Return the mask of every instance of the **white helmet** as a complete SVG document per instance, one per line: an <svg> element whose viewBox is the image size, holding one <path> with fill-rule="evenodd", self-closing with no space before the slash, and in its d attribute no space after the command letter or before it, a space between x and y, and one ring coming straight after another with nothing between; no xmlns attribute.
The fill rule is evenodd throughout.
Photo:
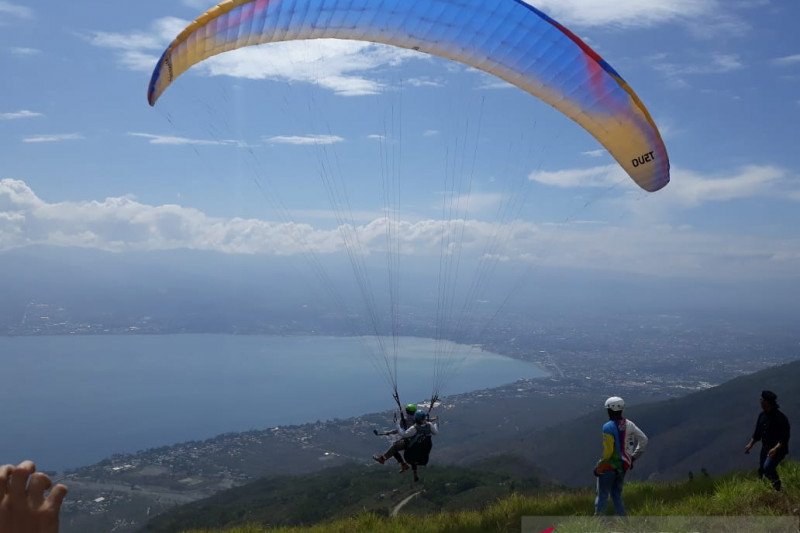
<svg viewBox="0 0 800 533"><path fill-rule="evenodd" d="M619 412L624 409L624 400L620 397L614 396L607 399L605 403L606 408L612 411Z"/></svg>

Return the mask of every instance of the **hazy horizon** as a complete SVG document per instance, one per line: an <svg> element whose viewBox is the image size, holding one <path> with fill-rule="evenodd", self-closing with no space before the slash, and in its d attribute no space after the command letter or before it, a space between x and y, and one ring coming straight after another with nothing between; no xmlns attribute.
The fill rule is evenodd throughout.
<svg viewBox="0 0 800 533"><path fill-rule="evenodd" d="M349 312L361 315L367 313L350 269L341 256L327 265L328 280L320 281L302 258L275 258L260 256L233 257L213 252L184 251L115 253L56 247L33 247L0 252L0 288L6 296L0 304L0 326L20 324L29 305L59 306L72 319L100 319L117 313L130 319L172 320L206 311L211 332L214 319L230 325L243 315L264 313L263 320L292 315L313 317L344 312L329 293L331 287ZM483 282L476 306L466 315L459 307L450 311L449 320L464 318L492 320L497 328L520 312L534 317L581 321L584 316L650 317L661 314L675 314L698 320L698 324L720 320L733 320L756 327L789 326L800 309L800 291L793 285L770 279L732 282L664 278L604 273L588 277L583 271L505 269L500 264L493 274L494 278ZM400 276L399 314L433 318L436 311L436 267L419 262L404 266ZM383 326L389 328L388 278L379 258L368 263L376 310L387 314L380 319ZM461 303L472 278L467 276L454 287L455 297ZM360 334L371 331L366 323Z"/></svg>
<svg viewBox="0 0 800 533"><path fill-rule="evenodd" d="M208 59L179 78L153 108L147 104L146 85L164 47L214 0L184 0L144 5L55 4L34 0L30 2L0 1L0 46L6 81L0 120L0 325L6 334L190 331L372 333L410 332L428 337L479 340L485 329L520 332L553 322L578 331L608 322L621 328L667 326L685 335L721 321L735 321L737 331L791 338L800 306L800 158L792 130L800 115L796 91L800 47L779 38L799 15L797 3L722 6L717 0L653 6L638 1L538 2L538 6L569 26L618 72L646 105L668 150L671 182L653 194L639 188L595 137L536 97L472 67L402 48L354 41L319 39L248 47Z"/></svg>

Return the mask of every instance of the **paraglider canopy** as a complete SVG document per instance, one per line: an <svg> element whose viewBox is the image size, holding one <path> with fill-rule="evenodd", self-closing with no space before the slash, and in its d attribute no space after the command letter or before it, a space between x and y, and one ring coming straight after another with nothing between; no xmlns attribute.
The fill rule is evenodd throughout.
<svg viewBox="0 0 800 533"><path fill-rule="evenodd" d="M210 57L246 46L287 41L329 38L372 42L405 48L459 62L495 76L545 102L580 125L608 150L636 184L649 193L661 189L669 182L669 159L661 135L644 104L623 78L610 65L575 34L524 0L227 0L204 13L182 31L164 51L153 72L148 91L148 101L153 106L172 82L194 65ZM328 193L367 314L383 358L373 361L392 387L393 395L401 419L405 412L397 388L398 281L399 249L396 236L397 208L386 201L387 266L393 348L393 359L381 336L383 332L355 227L342 215L348 203L341 187L334 185L325 148L320 149L321 177ZM443 340L446 322L455 305L453 278L458 274L464 223L451 232L443 230L437 293L436 341ZM456 370L452 350L442 348L440 342L434 358L434 385L429 406L436 405L444 380ZM489 268L481 268L466 294L456 331L469 322L461 319L472 311ZM395 175L383 182L387 197L400 198ZM455 194L449 191L450 205L442 211L452 219ZM498 254L486 252L480 260L497 261Z"/></svg>
<svg viewBox="0 0 800 533"><path fill-rule="evenodd" d="M543 100L582 126L601 143L641 188L650 192L663 188L669 181L669 159L661 136L649 113L634 91L612 67L571 31L523 0L327 0L227 0L210 9L185 28L164 52L153 73L148 92L148 100L152 106L172 82L193 65L211 56L245 46L291 40L330 38L368 41L411 49L457 61L492 74Z"/></svg>

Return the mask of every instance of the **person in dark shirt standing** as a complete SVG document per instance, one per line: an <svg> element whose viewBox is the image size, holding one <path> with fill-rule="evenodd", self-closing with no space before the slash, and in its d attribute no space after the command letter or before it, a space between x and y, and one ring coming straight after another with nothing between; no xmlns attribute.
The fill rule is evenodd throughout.
<svg viewBox="0 0 800 533"><path fill-rule="evenodd" d="M745 447L745 453L749 453L756 442L761 441L762 445L760 456L758 473L760 478L766 477L772 484L775 490L781 491L781 481L776 469L779 464L788 454L788 444L790 436L790 425L784 413L780 411L777 401L777 396L773 391L765 390L761 394L760 402L762 410L758 417L755 429L751 439Z"/></svg>

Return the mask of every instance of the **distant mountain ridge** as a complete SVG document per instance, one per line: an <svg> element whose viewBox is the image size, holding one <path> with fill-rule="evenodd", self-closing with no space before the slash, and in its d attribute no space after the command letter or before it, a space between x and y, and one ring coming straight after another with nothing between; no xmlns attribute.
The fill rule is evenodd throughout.
<svg viewBox="0 0 800 533"><path fill-rule="evenodd" d="M685 479L689 472L698 473L703 469L715 474L756 467L758 448L746 456L742 450L752 434L758 413L760 392L765 389L776 391L782 409L792 423L800 419L800 360L734 379L716 387L679 398L638 405L630 403L624 414L635 422L650 438L648 449L631 474L634 479ZM539 466L549 478L572 485L584 485L592 481L592 470L601 450L601 425L608 419L601 405L596 411L543 431L531 429L503 451L519 455ZM800 449L800 439L790 443L790 454ZM610 385L609 396L615 392Z"/></svg>

